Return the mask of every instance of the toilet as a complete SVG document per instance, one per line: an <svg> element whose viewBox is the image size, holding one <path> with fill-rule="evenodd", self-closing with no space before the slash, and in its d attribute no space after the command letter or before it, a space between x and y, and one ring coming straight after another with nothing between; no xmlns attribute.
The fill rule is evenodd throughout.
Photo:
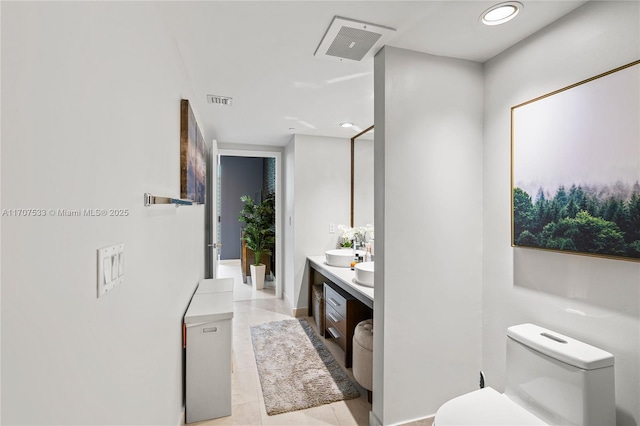
<svg viewBox="0 0 640 426"><path fill-rule="evenodd" d="M520 425L569 425L614 426L616 422L614 374L614 356L605 351L563 335L532 324L522 324L507 328L506 380L504 395L488 387L459 396L443 404L435 415L434 426L473 425L511 426Z"/></svg>

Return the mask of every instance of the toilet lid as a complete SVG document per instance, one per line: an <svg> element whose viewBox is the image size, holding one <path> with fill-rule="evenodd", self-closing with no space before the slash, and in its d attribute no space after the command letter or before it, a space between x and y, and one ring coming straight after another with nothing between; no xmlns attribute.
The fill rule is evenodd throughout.
<svg viewBox="0 0 640 426"><path fill-rule="evenodd" d="M489 387L487 387L455 398L442 405L438 410L435 417L435 426L475 425L499 426L530 425L547 425L547 424L502 394Z"/></svg>

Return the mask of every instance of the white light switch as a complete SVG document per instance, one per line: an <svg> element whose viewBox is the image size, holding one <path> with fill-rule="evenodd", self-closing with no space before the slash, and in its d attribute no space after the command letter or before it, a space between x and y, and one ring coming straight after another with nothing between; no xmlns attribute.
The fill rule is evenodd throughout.
<svg viewBox="0 0 640 426"><path fill-rule="evenodd" d="M335 224L331 223L329 225L329 233L333 234L334 232L335 234Z"/></svg>
<svg viewBox="0 0 640 426"><path fill-rule="evenodd" d="M104 283L107 284L111 282L112 280L112 275L110 263L110 258L108 257L109 258L105 258L102 260L103 272Z"/></svg>
<svg viewBox="0 0 640 426"><path fill-rule="evenodd" d="M119 275L119 266L118 268L119 260L118 262L119 257L117 253L112 255L111 256L111 268L112 272L111 273L112 279L116 279Z"/></svg>
<svg viewBox="0 0 640 426"><path fill-rule="evenodd" d="M112 246L101 248L97 250L97 297L99 298L117 285L122 283L124 271L124 244L118 244Z"/></svg>
<svg viewBox="0 0 640 426"><path fill-rule="evenodd" d="M122 276L124 272L124 252L120 252L118 255L118 276Z"/></svg>

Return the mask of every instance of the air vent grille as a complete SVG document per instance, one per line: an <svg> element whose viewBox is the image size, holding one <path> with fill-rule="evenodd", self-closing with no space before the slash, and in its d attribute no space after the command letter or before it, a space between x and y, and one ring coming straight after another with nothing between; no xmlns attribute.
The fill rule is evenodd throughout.
<svg viewBox="0 0 640 426"><path fill-rule="evenodd" d="M341 61L345 59L356 61L360 61L366 57L373 57L377 52L388 40L395 31L395 29L378 25L335 16L315 52L313 56L326 58Z"/></svg>
<svg viewBox="0 0 640 426"><path fill-rule="evenodd" d="M343 26L339 31L326 53L327 55L360 61L374 45L382 35L374 32Z"/></svg>
<svg viewBox="0 0 640 426"><path fill-rule="evenodd" d="M207 99L208 103L220 105L225 106L231 106L232 104L232 98L230 97L215 95L207 95Z"/></svg>

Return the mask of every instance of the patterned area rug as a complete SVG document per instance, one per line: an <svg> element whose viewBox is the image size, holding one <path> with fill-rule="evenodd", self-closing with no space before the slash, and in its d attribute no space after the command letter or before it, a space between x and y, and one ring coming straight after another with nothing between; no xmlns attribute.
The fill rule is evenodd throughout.
<svg viewBox="0 0 640 426"><path fill-rule="evenodd" d="M267 413L272 415L309 408L338 401L356 398L360 395L357 387L353 384L304 318L262 324L251 327L251 336Z"/></svg>

